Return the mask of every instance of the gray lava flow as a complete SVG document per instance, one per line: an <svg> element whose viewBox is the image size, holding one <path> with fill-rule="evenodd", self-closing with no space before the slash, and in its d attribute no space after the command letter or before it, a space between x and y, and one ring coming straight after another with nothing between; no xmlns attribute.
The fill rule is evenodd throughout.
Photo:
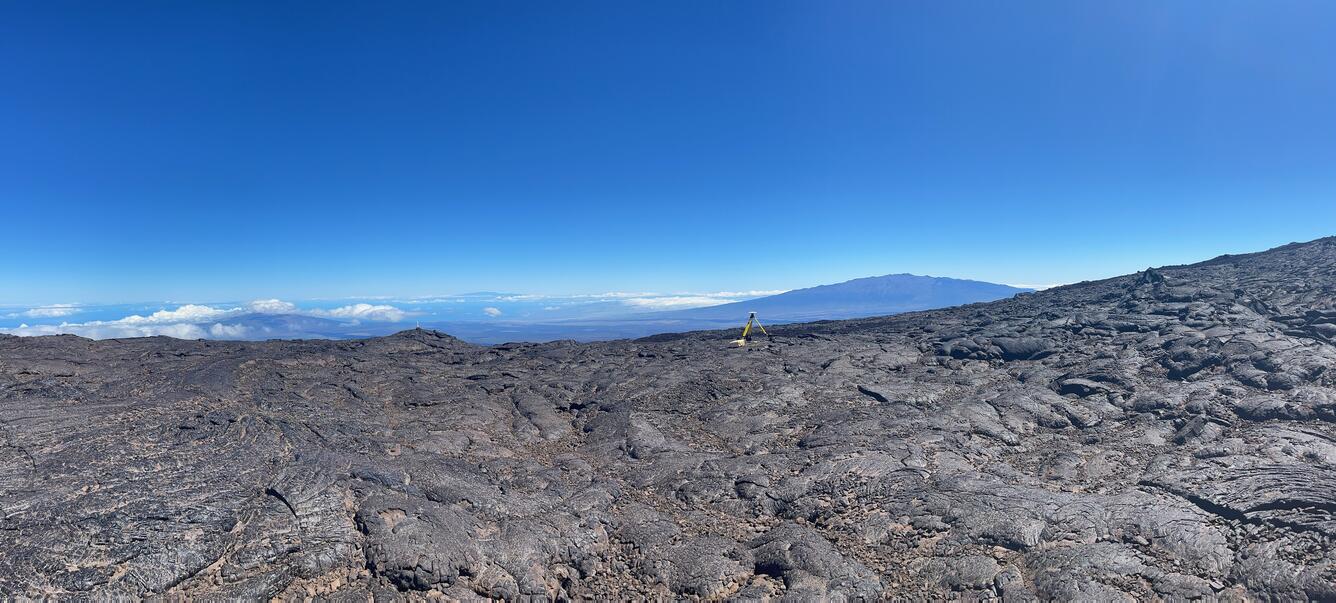
<svg viewBox="0 0 1336 603"><path fill-rule="evenodd" d="M611 342L473 346L429 330L358 341L209 342L154 338L96 341L71 336L0 339L0 595L109 598L170 597L516 600L687 598L1110 600L1336 600L1336 238L1058 288L996 302L881 318L782 326L744 349L729 345L735 332L699 332Z"/></svg>

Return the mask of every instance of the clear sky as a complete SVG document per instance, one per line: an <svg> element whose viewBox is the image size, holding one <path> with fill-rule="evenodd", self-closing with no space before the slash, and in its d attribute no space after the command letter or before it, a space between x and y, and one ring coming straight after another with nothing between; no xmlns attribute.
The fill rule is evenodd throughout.
<svg viewBox="0 0 1336 603"><path fill-rule="evenodd" d="M0 302L31 303L424 295L475 290L559 292L785 289L897 271L1028 285L1070 282L1336 234L1336 2L1315 2L882 2L687 1L683 2L123 2L1 2L0 12Z"/></svg>

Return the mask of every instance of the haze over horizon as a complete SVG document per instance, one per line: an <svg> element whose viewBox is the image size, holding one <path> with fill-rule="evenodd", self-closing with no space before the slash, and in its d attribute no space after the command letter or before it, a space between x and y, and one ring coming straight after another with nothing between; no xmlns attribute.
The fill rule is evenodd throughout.
<svg viewBox="0 0 1336 603"><path fill-rule="evenodd" d="M99 339L164 335L186 339L348 338L382 335L405 329L407 324L451 331L476 342L578 338L590 340L640 336L671 331L729 326L747 312L737 304L757 302L746 310L761 310L771 324L801 320L832 319L894 313L997 299L1028 290L977 281L896 274L801 289L706 292L609 292L581 295L562 295L483 292L406 298L380 297L307 300L258 299L246 301L174 301L107 304L65 303L28 306L0 306L0 334L28 336L70 334Z"/></svg>
<svg viewBox="0 0 1336 603"><path fill-rule="evenodd" d="M1336 6L1329 3L1148 2L943 6L849 3L437 3L313 5L260 2L214 4L151 2L68 5L62 2L0 5L0 132L0 197L8 229L0 241L0 302L12 305L160 300L240 300L423 295L444 291L514 291L560 293L782 290L900 271L1035 286L1093 279L1326 236L1336 222L1336 34Z"/></svg>

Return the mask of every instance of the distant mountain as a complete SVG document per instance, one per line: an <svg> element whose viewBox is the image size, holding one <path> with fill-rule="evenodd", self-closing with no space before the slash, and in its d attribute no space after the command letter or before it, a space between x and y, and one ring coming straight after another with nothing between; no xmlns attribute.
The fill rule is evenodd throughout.
<svg viewBox="0 0 1336 603"><path fill-rule="evenodd" d="M836 284L818 286L751 300L706 307L655 313L653 318L692 320L745 320L748 312L755 311L763 322L789 322L867 317L947 307L978 302L994 301L1032 290L979 281L907 274L893 274L883 276L860 278Z"/></svg>
<svg viewBox="0 0 1336 603"><path fill-rule="evenodd" d="M856 318L930 309L1001 299L1030 290L978 281L899 274L857 279L837 284L814 287L751 300L708 307L660 312L637 312L623 308L620 313L608 309L592 315L568 319L526 320L522 318L491 320L415 320L411 323L449 333L468 342L489 344L517 341L548 341L567 338L583 341L641 337L663 333L738 327L745 321L748 311L755 311L765 325L819 320ZM297 314L270 314L254 313L200 324L210 338L253 340L280 339L347 339L386 335L404 329L405 322L340 320ZM501 295L486 292L463 295Z"/></svg>

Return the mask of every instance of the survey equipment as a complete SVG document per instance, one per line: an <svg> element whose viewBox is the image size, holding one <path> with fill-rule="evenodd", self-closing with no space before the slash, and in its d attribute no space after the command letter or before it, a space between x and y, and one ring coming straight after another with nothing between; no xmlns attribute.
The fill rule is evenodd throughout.
<svg viewBox="0 0 1336 603"><path fill-rule="evenodd" d="M768 333L757 319L755 312L750 312L746 323L743 329L741 338L731 342L739 346L745 346L751 339L752 330L754 325L763 334L768 338Z"/></svg>

